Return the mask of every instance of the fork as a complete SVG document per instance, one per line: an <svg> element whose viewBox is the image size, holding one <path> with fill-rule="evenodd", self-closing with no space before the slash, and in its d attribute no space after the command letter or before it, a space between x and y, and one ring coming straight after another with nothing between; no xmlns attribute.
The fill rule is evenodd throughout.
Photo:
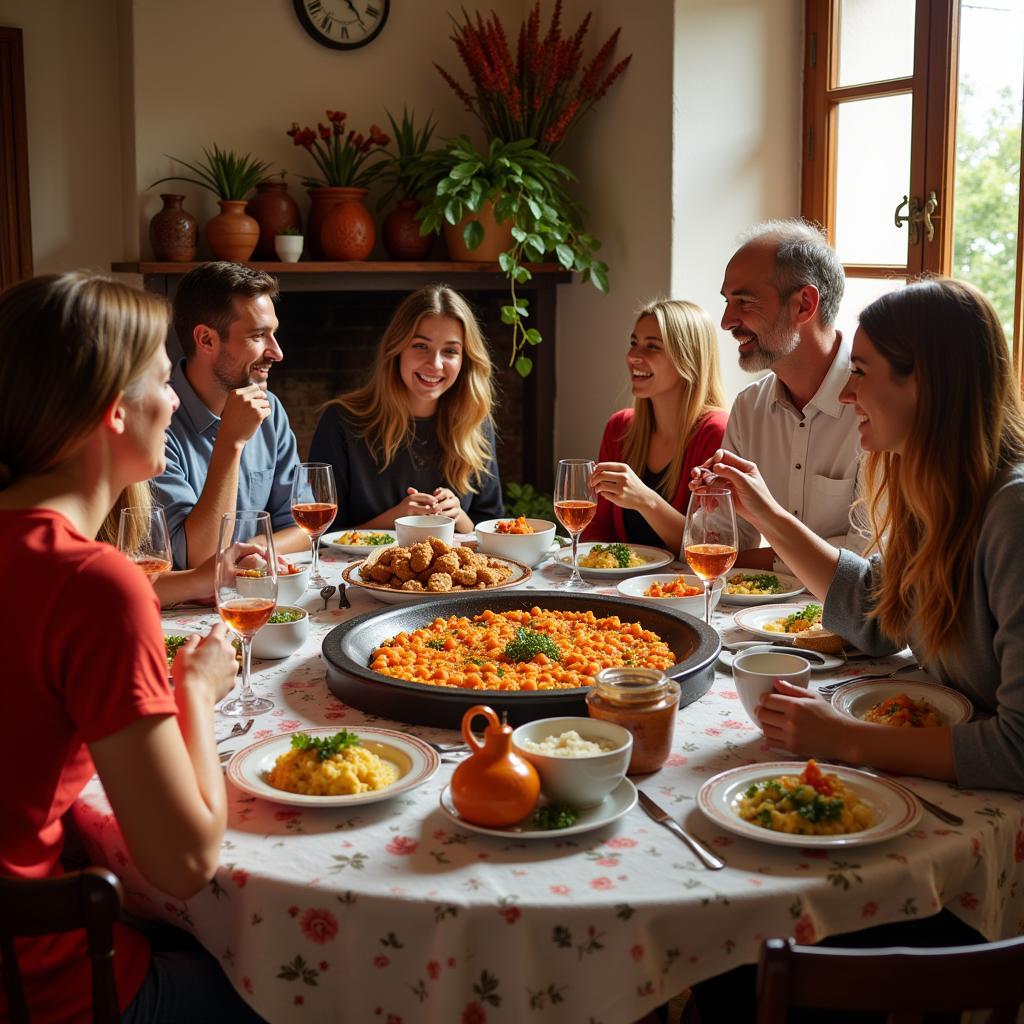
<svg viewBox="0 0 1024 1024"><path fill-rule="evenodd" d="M821 686L817 691L822 697L829 697L837 690L849 684L867 680L883 680L892 678L904 671L913 671L921 669L917 663L902 666L886 674L866 674L857 676Z"/></svg>
<svg viewBox="0 0 1024 1024"><path fill-rule="evenodd" d="M952 826L958 827L963 825L964 821L961 817L930 801L923 797L915 790L909 788L903 782L898 783L909 793L927 810L940 820Z"/></svg>
<svg viewBox="0 0 1024 1024"><path fill-rule="evenodd" d="M254 719L250 718L243 724L236 721L230 733L215 742L218 744L240 736L246 735L251 729L254 723Z"/></svg>

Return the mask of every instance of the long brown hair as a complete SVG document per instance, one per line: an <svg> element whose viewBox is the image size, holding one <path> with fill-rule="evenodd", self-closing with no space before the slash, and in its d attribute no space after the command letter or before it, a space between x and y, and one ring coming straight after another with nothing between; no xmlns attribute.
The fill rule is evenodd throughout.
<svg viewBox="0 0 1024 1024"><path fill-rule="evenodd" d="M123 391L130 399L141 373L165 340L170 314L165 299L101 276L78 272L40 277L17 284L0 295L0 491L23 477L46 472L67 457L100 421L106 408Z"/></svg>
<svg viewBox="0 0 1024 1024"><path fill-rule="evenodd" d="M685 449L701 418L710 411L723 408L725 404L715 327L709 316L700 306L685 300L657 299L637 310L636 319L651 315L656 320L666 353L680 377L688 385L680 406L675 432L679 440L660 487L663 495L669 502L676 496L682 474ZM651 399L639 398L634 401L634 416L624 436L622 449L624 461L640 476L645 471L654 420Z"/></svg>
<svg viewBox="0 0 1024 1024"><path fill-rule="evenodd" d="M439 399L435 430L443 453L442 474L459 494L474 491L494 453L483 429L494 404L491 361L477 321L465 298L443 283L420 288L405 298L394 313L383 334L367 384L334 399L323 406L339 405L359 422L358 428L382 470L390 465L401 447L411 442L415 429L399 367L400 357L422 318L428 315L456 319L463 327L463 362L456 381Z"/></svg>
<svg viewBox="0 0 1024 1024"><path fill-rule="evenodd" d="M971 598L971 568L985 509L998 475L1006 466L1024 460L1024 415L1007 345L997 312L981 292L965 282L936 278L917 282L878 298L860 314L860 326L896 377L914 377L918 402L903 452L872 452L865 457L866 497L875 545L885 552L873 613L883 631L895 641L908 642L912 631L926 658L937 658L954 651L962 636L962 611Z"/></svg>

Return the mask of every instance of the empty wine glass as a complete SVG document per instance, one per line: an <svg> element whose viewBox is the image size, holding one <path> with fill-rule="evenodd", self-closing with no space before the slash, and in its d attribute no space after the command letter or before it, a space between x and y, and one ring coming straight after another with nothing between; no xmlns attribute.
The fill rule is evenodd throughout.
<svg viewBox="0 0 1024 1024"><path fill-rule="evenodd" d="M223 514L217 552L215 597L217 608L223 620L240 638L242 649L242 684L239 696L219 706L224 715L239 717L253 717L270 710L274 705L269 699L255 697L251 685L251 645L253 636L264 626L274 611L277 603L277 564L269 512L240 511ZM252 543L239 548L239 542L250 542L259 546L261 551L252 554Z"/></svg>
<svg viewBox="0 0 1024 1024"><path fill-rule="evenodd" d="M153 584L160 575L172 569L172 553L164 507L157 505L147 506L129 506L120 510L117 544L118 549L145 573Z"/></svg>
<svg viewBox="0 0 1024 1024"><path fill-rule="evenodd" d="M333 470L328 463L302 463L298 468L292 485L291 506L292 514L296 523L310 539L312 552L312 564L309 579L308 589L319 590L329 582L319 573L319 538L328 528L336 517L338 508Z"/></svg>
<svg viewBox="0 0 1024 1024"><path fill-rule="evenodd" d="M691 491L683 540L684 556L692 571L702 580L705 599L705 622L710 625L711 601L714 582L728 572L735 562L738 554L736 521L731 492L723 487L707 486Z"/></svg>
<svg viewBox="0 0 1024 1024"><path fill-rule="evenodd" d="M578 538L594 517L597 507L596 496L589 481L595 470L594 461L569 459L558 462L554 495L554 509L556 517L570 535L572 543L572 574L568 580L561 584L560 589L573 590L590 590L593 586L582 579L578 567Z"/></svg>

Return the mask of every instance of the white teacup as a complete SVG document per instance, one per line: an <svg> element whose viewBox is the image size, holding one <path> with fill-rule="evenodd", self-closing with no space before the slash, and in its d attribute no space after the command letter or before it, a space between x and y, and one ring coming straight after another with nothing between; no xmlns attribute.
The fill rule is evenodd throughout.
<svg viewBox="0 0 1024 1024"><path fill-rule="evenodd" d="M785 680L796 686L808 688L810 679L810 663L805 659L791 654L771 652L750 652L733 658L732 668L736 690L743 707L750 718L757 726L756 710L762 695L773 692L775 679Z"/></svg>
<svg viewBox="0 0 1024 1024"><path fill-rule="evenodd" d="M450 546L454 544L454 520L449 517L440 515L415 515L396 518L395 523L397 541L400 546L408 547L431 537L437 537Z"/></svg>

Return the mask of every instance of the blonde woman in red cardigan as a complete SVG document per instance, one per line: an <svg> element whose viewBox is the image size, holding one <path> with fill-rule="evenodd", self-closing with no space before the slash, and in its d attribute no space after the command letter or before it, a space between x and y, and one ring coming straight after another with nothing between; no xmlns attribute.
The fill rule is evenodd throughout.
<svg viewBox="0 0 1024 1024"><path fill-rule="evenodd" d="M634 399L633 408L616 411L606 426L600 448L599 462L590 481L598 495L597 514L583 535L583 540L628 542L663 547L677 554L681 547L691 468L709 458L721 443L727 419L714 323L703 309L688 301L659 299L641 308L625 355Z"/></svg>

